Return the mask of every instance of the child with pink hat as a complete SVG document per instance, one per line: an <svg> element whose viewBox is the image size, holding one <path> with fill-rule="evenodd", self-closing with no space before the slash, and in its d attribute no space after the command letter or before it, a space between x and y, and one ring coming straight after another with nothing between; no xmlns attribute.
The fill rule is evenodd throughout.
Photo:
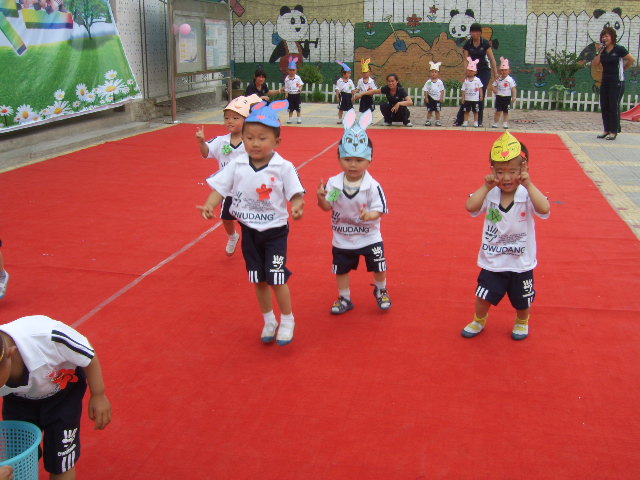
<svg viewBox="0 0 640 480"><path fill-rule="evenodd" d="M474 127L478 127L478 113L480 110L480 104L484 101L483 92L483 85L480 79L476 76L477 70L478 59L474 60L467 56L467 62L466 77L462 87L462 105L464 112L464 121L462 126L467 128L468 124L469 112L473 112L474 122Z"/></svg>
<svg viewBox="0 0 640 480"><path fill-rule="evenodd" d="M200 152L203 158L212 158L217 159L220 171L233 159L246 153L242 138L242 131L245 119L250 115L251 106L262 101L255 93L249 96L240 96L232 100L224 109L224 125L230 133L216 137L206 142L204 131L204 126L197 128L196 137L199 143ZM227 256L234 255L240 236L236 231L234 222L235 218L229 211L232 201L232 196L224 199L221 216L222 223L229 238L226 247Z"/></svg>
<svg viewBox="0 0 640 480"><path fill-rule="evenodd" d="M500 74L492 84L492 89L496 97L494 122L492 128L498 128L498 124L500 119L501 113L503 113L503 126L505 129L509 128L508 122L509 114L509 110L516 100L516 82L510 75L510 69L509 60L503 57L500 57L501 62L499 70Z"/></svg>

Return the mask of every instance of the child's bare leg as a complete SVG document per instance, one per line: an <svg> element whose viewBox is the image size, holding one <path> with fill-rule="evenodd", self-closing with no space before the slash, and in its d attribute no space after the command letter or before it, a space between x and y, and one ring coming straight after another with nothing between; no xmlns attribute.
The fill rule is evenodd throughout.
<svg viewBox="0 0 640 480"><path fill-rule="evenodd" d="M469 112L465 111L464 114L464 122L468 122L469 114Z"/></svg>
<svg viewBox="0 0 640 480"><path fill-rule="evenodd" d="M275 285L271 286L275 294L277 303L280 309L282 315L290 315L292 312L292 305L289 287L285 284L286 285Z"/></svg>
<svg viewBox="0 0 640 480"><path fill-rule="evenodd" d="M374 281L377 282L385 282L386 284L386 271L382 271L384 272L374 272L373 277L374 275Z"/></svg>
<svg viewBox="0 0 640 480"><path fill-rule="evenodd" d="M509 124L508 123L509 116L508 112L504 112L503 117L503 122L505 126Z"/></svg>
<svg viewBox="0 0 640 480"><path fill-rule="evenodd" d="M482 319L486 317L488 313L491 306L491 303L483 299L476 297L475 308L475 314L478 318Z"/></svg>
<svg viewBox="0 0 640 480"><path fill-rule="evenodd" d="M340 274L336 275L336 278L339 291L349 290L350 288L350 278L348 273L344 274Z"/></svg>
<svg viewBox="0 0 640 480"><path fill-rule="evenodd" d="M473 321L466 325L462 331L462 336L466 338L472 338L478 335L485 327L488 314L491 304L487 301L476 296L475 307L475 313Z"/></svg>
<svg viewBox="0 0 640 480"><path fill-rule="evenodd" d="M226 232L229 236L233 235L236 233L235 226L235 221L233 220L227 220L223 219L222 222L224 228Z"/></svg>
<svg viewBox="0 0 640 480"><path fill-rule="evenodd" d="M439 121L441 117L441 113L440 111L436 111L435 113L435 117L436 121Z"/></svg>
<svg viewBox="0 0 640 480"><path fill-rule="evenodd" d="M255 288L256 294L262 313L264 314L272 312L273 308L272 299L272 295L271 290L266 282L263 281L255 284Z"/></svg>
<svg viewBox="0 0 640 480"><path fill-rule="evenodd" d="M63 473L59 474L50 474L50 480L75 480L76 478L76 474L75 467L73 467L73 468Z"/></svg>
<svg viewBox="0 0 640 480"><path fill-rule="evenodd" d="M494 124L498 124L500 120L501 114L501 112L500 111L496 111L494 115Z"/></svg>

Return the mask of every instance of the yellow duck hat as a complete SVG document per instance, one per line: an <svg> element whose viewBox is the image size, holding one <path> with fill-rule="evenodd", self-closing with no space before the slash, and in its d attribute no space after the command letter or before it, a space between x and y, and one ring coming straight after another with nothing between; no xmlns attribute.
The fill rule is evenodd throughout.
<svg viewBox="0 0 640 480"><path fill-rule="evenodd" d="M499 162L507 162L519 156L526 160L527 160L528 156L526 149L523 150L521 142L508 132L506 132L496 140L492 147L490 156L492 161Z"/></svg>
<svg viewBox="0 0 640 480"><path fill-rule="evenodd" d="M366 59L362 58L364 59L361 59L361 69L362 73L365 73L370 71L369 64L371 60L370 58Z"/></svg>

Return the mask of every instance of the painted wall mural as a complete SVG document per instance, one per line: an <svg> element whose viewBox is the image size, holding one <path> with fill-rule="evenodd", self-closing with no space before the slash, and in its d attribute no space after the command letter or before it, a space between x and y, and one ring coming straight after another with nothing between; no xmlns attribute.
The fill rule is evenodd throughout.
<svg viewBox="0 0 640 480"><path fill-rule="evenodd" d="M469 27L474 21L483 25L483 37L491 41L495 56L509 58L520 89L543 90L561 82L547 65L545 54L550 51L575 53L584 67L571 81L571 89L584 92L598 91L602 71L590 66L599 42L599 34L604 26L612 26L618 33L618 41L637 59L640 48L640 2L625 2L621 8L618 1L568 1L558 6L546 0L367 0L340 5L336 0L309 0L297 5L282 5L242 2L242 12L234 14L234 52L236 75L244 81L250 80L256 67L261 66L267 71L270 81L278 82L286 72L285 60L289 55L297 56L302 63L311 63L319 67L327 83L334 81L339 75L338 61L349 63L360 76L360 58L370 58L373 75L381 79L388 73L397 73L405 87L421 87L427 78L429 61L442 62L441 75L442 80L463 80L465 67L462 46L470 34ZM627 93L640 92L638 82L639 70L637 64L627 74Z"/></svg>

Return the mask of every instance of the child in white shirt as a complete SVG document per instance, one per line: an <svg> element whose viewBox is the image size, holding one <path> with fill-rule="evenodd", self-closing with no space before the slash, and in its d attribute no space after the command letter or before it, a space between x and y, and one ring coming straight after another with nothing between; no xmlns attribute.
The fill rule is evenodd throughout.
<svg viewBox="0 0 640 480"><path fill-rule="evenodd" d="M537 264L537 251L534 216L547 219L550 211L549 201L533 183L528 172L529 155L527 147L506 131L493 145L490 155L491 173L485 176L483 185L469 197L466 203L466 209L474 217L486 212L482 238L482 244L478 257L478 265L481 269L476 292L474 320L462 330L462 337L473 338L484 330L491 305L497 306L506 293L516 312L516 319L512 334L513 340L524 340L529 334L529 318L530 308L535 296L533 271Z"/></svg>
<svg viewBox="0 0 640 480"><path fill-rule="evenodd" d="M361 59L361 65L362 77L358 81L355 93L360 93L372 90L379 89L376 85L373 77L371 77L369 64L371 60L369 59ZM375 108L372 96L364 96L360 98L359 107L359 112L363 113L368 110L374 111Z"/></svg>
<svg viewBox="0 0 640 480"><path fill-rule="evenodd" d="M345 115L344 122L345 132L338 150L340 164L343 170L340 174L330 178L326 185L321 180L317 194L318 205L323 210L332 212L333 246L333 271L336 275L339 294L339 299L331 306L331 313L335 315L343 314L354 308L350 293L350 284L349 271L357 269L360 256L364 256L368 272L373 272L374 282L374 294L380 310L388 310L392 305L386 285L386 273L387 267L380 227L380 217L388 211L386 198L381 186L367 171L372 159L372 145L365 131L372 120L372 113L370 109L361 115L359 124L356 124L356 112L352 109Z"/></svg>
<svg viewBox="0 0 640 480"><path fill-rule="evenodd" d="M425 122L425 126L431 126L431 117L433 112L435 112L435 126L442 126L440 119L442 104L444 100L445 85L439 77L439 69L442 62L435 62L430 61L430 77L424 85L423 88L425 103L427 107L427 117Z"/></svg>
<svg viewBox="0 0 640 480"><path fill-rule="evenodd" d="M335 88L336 95L338 102L338 124L342 123L343 112L351 110L353 107L353 98L355 86L351 78L351 68L346 64L341 62L337 62L341 67L341 77L337 80Z"/></svg>
<svg viewBox="0 0 640 480"><path fill-rule="evenodd" d="M503 126L505 129L509 128L508 122L509 114L509 110L516 100L516 82L510 75L510 69L509 60L500 56L501 63L500 68L500 76L493 82L492 87L493 91L496 96L496 112L495 112L493 128L498 128L498 123L502 112L504 116L503 121Z"/></svg>
<svg viewBox="0 0 640 480"><path fill-rule="evenodd" d="M464 127L468 126L469 111L473 111L474 123L474 127L478 127L478 113L480 109L480 103L484 100L483 96L482 83L478 77L476 77L477 69L477 65L480 59L472 60L468 56L467 58L468 64L466 72L466 77L462 87L462 101L464 113L464 121L462 125Z"/></svg>
<svg viewBox="0 0 640 480"><path fill-rule="evenodd" d="M283 89L285 96L289 103L288 109L289 111L289 117L287 121L288 124L292 123L293 112L297 111L297 123L302 124L301 111L301 90L304 83L299 75L297 75L297 64L298 58L290 56L289 59L288 74L284 80L284 85Z"/></svg>

